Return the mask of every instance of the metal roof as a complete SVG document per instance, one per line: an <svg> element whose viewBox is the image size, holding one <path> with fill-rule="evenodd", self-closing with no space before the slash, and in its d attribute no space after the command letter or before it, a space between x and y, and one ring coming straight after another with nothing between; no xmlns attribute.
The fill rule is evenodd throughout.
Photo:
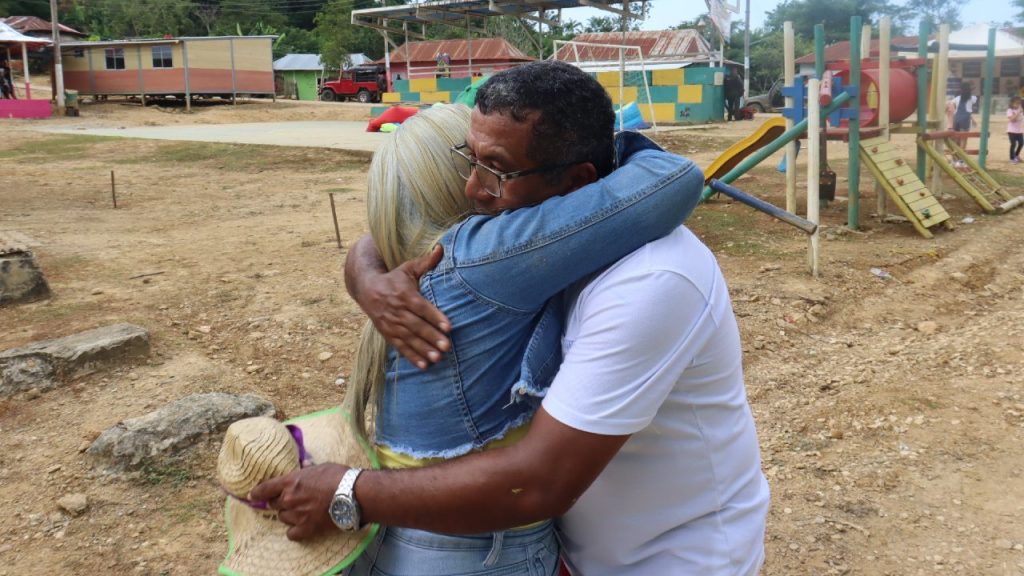
<svg viewBox="0 0 1024 576"><path fill-rule="evenodd" d="M19 32L7 24L0 22L0 43L38 44L53 44L49 39L34 37L25 35Z"/></svg>
<svg viewBox="0 0 1024 576"><path fill-rule="evenodd" d="M324 67L318 54L289 54L273 62L273 70L278 71L323 71Z"/></svg>
<svg viewBox="0 0 1024 576"><path fill-rule="evenodd" d="M44 32L48 35L52 35L52 23L36 16L9 16L4 18L0 18L0 21L7 24L16 30L23 33L34 32ZM58 23L59 31L69 35L86 36L86 34L65 25Z"/></svg>
<svg viewBox="0 0 1024 576"><path fill-rule="evenodd" d="M709 44L695 29L678 30L646 31L595 33L586 33L575 36L572 41L605 45L600 47L596 46L563 45L558 52L556 59L570 61L610 61L619 59L619 49L613 46L626 45L639 47L645 60L656 61L686 61L707 56L714 53ZM626 54L628 60L634 54Z"/></svg>
<svg viewBox="0 0 1024 576"><path fill-rule="evenodd" d="M132 45L167 44L175 44L185 41L203 41L233 39L250 39L261 38L274 40L278 35L254 35L252 36L225 36L191 37L155 38L143 39L131 39L89 42L91 41L71 42L63 42L61 45L62 49L66 47L80 48L85 47L119 46Z"/></svg>
<svg viewBox="0 0 1024 576"><path fill-rule="evenodd" d="M433 0L395 6L353 10L350 21L355 25L373 28L396 33L405 33L410 24L426 25L439 23L472 30L483 31L471 25L470 18L484 18L513 15L526 19L553 25L558 24L562 9L587 6L626 15L636 20L641 20L640 15L623 8L629 4L621 1L597 0ZM554 20L544 18L540 15L549 10L559 11L559 16ZM410 36L422 38L420 34L409 32Z"/></svg>
<svg viewBox="0 0 1024 576"><path fill-rule="evenodd" d="M435 62L439 53L448 53L452 61L467 61L469 57L469 50L470 42L465 39L451 39L414 42L407 43L392 51L389 56L392 62L402 62L406 60L406 50L410 51L408 60L412 63ZM527 55L503 38L484 38L471 40L473 61L495 60L502 61L532 61L536 59ZM384 58L377 61L383 62Z"/></svg>

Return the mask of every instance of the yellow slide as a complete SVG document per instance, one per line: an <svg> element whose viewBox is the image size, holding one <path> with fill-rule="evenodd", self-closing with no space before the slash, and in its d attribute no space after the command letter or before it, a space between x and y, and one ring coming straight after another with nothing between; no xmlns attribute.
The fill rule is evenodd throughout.
<svg viewBox="0 0 1024 576"><path fill-rule="evenodd" d="M705 185L713 178L721 178L739 163L748 156L777 138L785 132L785 119L781 117L775 117L766 121L754 132L729 148L714 161L705 171Z"/></svg>

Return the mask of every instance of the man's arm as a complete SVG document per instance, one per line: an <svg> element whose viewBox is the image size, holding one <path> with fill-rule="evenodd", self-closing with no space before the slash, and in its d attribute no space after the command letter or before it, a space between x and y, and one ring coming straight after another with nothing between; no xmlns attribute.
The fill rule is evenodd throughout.
<svg viewBox="0 0 1024 576"><path fill-rule="evenodd" d="M355 484L355 494L362 511L362 521L451 533L481 533L522 525L564 514L592 483L629 437L592 434L569 427L552 418L542 408L534 418L527 436L513 446L481 452L425 468L363 472ZM335 490L347 467L339 464L327 464L302 469L260 484L251 492L250 499L268 502L271 508L279 511L279 519L290 526L287 534L290 539L301 540L335 529L328 515L328 509Z"/></svg>
<svg viewBox="0 0 1024 576"><path fill-rule="evenodd" d="M406 262L389 272L386 267L371 237L365 234L350 250L345 263L345 285L350 295L368 316L376 328L397 351L422 370L440 359L442 354L451 348L446 333L452 328L449 319L419 293L419 278L439 263L444 253L439 245L426 256Z"/></svg>
<svg viewBox="0 0 1024 576"><path fill-rule="evenodd" d="M368 471L356 482L356 494L366 521L450 533L477 533L505 529L563 515L568 510L597 477L629 437L592 434L569 427L550 416L542 409L535 415L526 438L510 447L485 451L440 464L414 470Z"/></svg>

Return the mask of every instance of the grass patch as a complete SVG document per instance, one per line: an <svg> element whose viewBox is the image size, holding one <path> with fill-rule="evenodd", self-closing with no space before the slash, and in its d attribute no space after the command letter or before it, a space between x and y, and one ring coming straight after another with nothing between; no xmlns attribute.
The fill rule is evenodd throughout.
<svg viewBox="0 0 1024 576"><path fill-rule="evenodd" d="M193 473L189 470L180 466L169 463L159 463L151 461L145 462L140 470L140 478L143 483L152 486L170 486L174 488L179 488L189 481L195 479Z"/></svg>
<svg viewBox="0 0 1024 576"><path fill-rule="evenodd" d="M339 151L308 148L201 142L162 142L153 150L122 161L130 164L151 163L179 165L183 163L192 164L205 164L217 169L232 172L254 173L278 170L321 173L343 171L366 170L368 160Z"/></svg>
<svg viewBox="0 0 1024 576"><path fill-rule="evenodd" d="M991 171L987 172L1002 186L1012 188L1020 188L1024 187L1024 175L1020 174L1000 171Z"/></svg>
<svg viewBox="0 0 1024 576"><path fill-rule="evenodd" d="M95 144L121 140L114 137L86 135L56 135L48 138L23 143L6 150L0 151L0 159L60 160L73 158L82 156L86 151Z"/></svg>
<svg viewBox="0 0 1024 576"><path fill-rule="evenodd" d="M733 208L723 209L713 206L701 208L687 220L687 225L697 234L714 250L733 256L757 257L765 259L783 257L784 253L767 243L768 235L757 229L756 212L734 205Z"/></svg>

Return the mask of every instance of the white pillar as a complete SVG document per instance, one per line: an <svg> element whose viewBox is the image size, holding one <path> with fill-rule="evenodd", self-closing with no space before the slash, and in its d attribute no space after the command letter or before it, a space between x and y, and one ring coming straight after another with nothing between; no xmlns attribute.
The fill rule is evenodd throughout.
<svg viewBox="0 0 1024 576"><path fill-rule="evenodd" d="M820 133L820 106L819 102L820 80L813 78L808 83L808 122L807 129L808 137L807 154L808 158L807 167L807 219L818 225L820 221L819 211ZM808 264L810 273L815 277L819 277L819 251L820 241L818 229L809 238Z"/></svg>
<svg viewBox="0 0 1024 576"><path fill-rule="evenodd" d="M25 82L25 100L31 100L31 86L29 66L28 60L26 43L21 43L22 53L23 71Z"/></svg>
<svg viewBox="0 0 1024 576"><path fill-rule="evenodd" d="M61 46L61 42L59 28L57 4L56 0L50 0L52 34L53 45L54 73L53 84L55 88L57 105L59 114L64 114L66 105L65 100Z"/></svg>
<svg viewBox="0 0 1024 576"><path fill-rule="evenodd" d="M939 52L935 60L935 69L934 99L933 108L937 116L938 124L938 131L944 131L948 129L945 110L946 102L946 89L948 77L948 60L950 25L941 23L939 34ZM942 171L936 162L932 162L932 177L930 189L934 196L939 197L942 190ZM935 150L941 155L943 153L944 145L942 140L934 140Z"/></svg>
<svg viewBox="0 0 1024 576"><path fill-rule="evenodd" d="M890 136L889 122L890 118L890 70L891 48L891 17L885 15L880 21L879 52L879 125L882 129L882 134L887 140ZM881 185L876 178L876 212L880 218L884 218L887 211L887 200L886 193L882 190Z"/></svg>
<svg viewBox="0 0 1024 576"><path fill-rule="evenodd" d="M797 139L786 144L785 153L787 170L785 174L786 186L786 210L795 214L797 210L796 201L796 175ZM794 73L795 63L795 43L792 22L788 21L784 23L784 82L786 86L793 86L795 79ZM786 108L795 108L795 98L786 97ZM786 118L785 123L787 131L793 127L794 123L792 119Z"/></svg>

